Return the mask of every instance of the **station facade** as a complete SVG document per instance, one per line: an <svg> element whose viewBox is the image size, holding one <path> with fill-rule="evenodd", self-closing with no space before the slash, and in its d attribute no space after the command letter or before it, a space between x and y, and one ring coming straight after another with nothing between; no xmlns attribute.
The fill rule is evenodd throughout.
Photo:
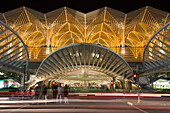
<svg viewBox="0 0 170 113"><path fill-rule="evenodd" d="M136 65L139 65L140 68L144 68L147 74L152 74L149 70L158 68L164 65L165 68L159 71L165 71L169 70L169 36L170 38L169 29L169 24L165 24L170 21L170 17L169 13L147 6L128 13L121 12L108 7L101 8L86 14L67 7L63 7L45 14L26 7L19 8L6 12L0 14L1 26L0 32L1 46L1 62L5 61L7 63L12 64L3 69L17 70L16 67L23 68L17 73L28 73L25 69L29 68L30 72L37 77L35 81L44 80L48 76L51 80L54 75L57 79L62 77L59 75L64 75L66 80L68 75L75 75L70 73L76 71L84 73L81 69L91 72L95 71L100 72L99 75L103 72L103 76L108 75L112 79L117 76L123 77L123 73L126 72L125 78L132 80L133 71L136 71ZM16 35L21 41L17 41ZM13 64L8 62L13 61ZM29 61L29 67L28 64L28 59ZM3 68L4 65L0 66Z"/></svg>

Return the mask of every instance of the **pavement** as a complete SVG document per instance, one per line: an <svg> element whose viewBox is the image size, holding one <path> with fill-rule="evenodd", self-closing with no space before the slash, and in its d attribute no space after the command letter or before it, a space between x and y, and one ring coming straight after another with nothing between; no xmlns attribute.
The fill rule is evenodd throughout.
<svg viewBox="0 0 170 113"><path fill-rule="evenodd" d="M5 113L31 113L38 113L36 112L43 113L52 113L56 112L61 113L114 113L112 112L121 113L158 113L162 112L165 113L169 113L170 111L170 100L169 96L163 97L162 98L162 94L153 94L149 93L141 94L140 102L137 95L138 94L130 94L116 93L112 94L108 93L91 93L77 94L73 93L76 94L69 97L69 104L65 104L63 99L60 101L56 99L50 99L46 100L42 99L36 100L31 100L30 97L0 97L0 112Z"/></svg>
<svg viewBox="0 0 170 113"><path fill-rule="evenodd" d="M69 99L69 104L65 104L63 99L61 103L59 101L58 103L56 99L48 99L48 101L44 100L34 101L35 102L36 103L32 103L33 101L31 100L27 100L27 104L26 102L25 104L24 101L13 101L13 104L7 104L5 103L0 105L0 112L5 113L30 113L38 113L36 112L43 113L49 113L53 112L66 113L114 113L112 112L121 113L126 113L124 112L131 113L161 113L159 112L169 113L170 111L170 101L159 103L154 100L151 101L153 102L144 101L146 100L141 100L139 104L138 101L134 99L98 99L100 98L93 99L89 99L83 98L81 99ZM21 104L17 103L19 102L23 103ZM30 101L30 103L29 104L28 101Z"/></svg>

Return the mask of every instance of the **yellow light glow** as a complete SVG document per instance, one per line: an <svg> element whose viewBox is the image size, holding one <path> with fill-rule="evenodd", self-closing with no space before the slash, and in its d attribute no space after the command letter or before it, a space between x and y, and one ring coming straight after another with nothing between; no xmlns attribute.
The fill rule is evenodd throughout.
<svg viewBox="0 0 170 113"><path fill-rule="evenodd" d="M12 44L11 42L9 45L9 49L12 45ZM11 53L11 48L8 52L8 54Z"/></svg>
<svg viewBox="0 0 170 113"><path fill-rule="evenodd" d="M123 46L121 53L124 54L125 54L125 48Z"/></svg>
<svg viewBox="0 0 170 113"><path fill-rule="evenodd" d="M50 48L48 47L46 51L46 54L50 54Z"/></svg>
<svg viewBox="0 0 170 113"><path fill-rule="evenodd" d="M160 52L164 54L165 53L164 50L160 50Z"/></svg>
<svg viewBox="0 0 170 113"><path fill-rule="evenodd" d="M42 13L34 10L22 7L8 12L3 15L6 20L9 20L9 25L12 29L16 30L19 36L21 37L28 48L31 47L38 49L29 49L32 53L32 60L42 54L47 54L43 56L45 56L49 54L53 51L59 48L70 44L79 43L92 43L101 45L109 48L115 51L115 52L123 54L128 53L135 58L136 54L136 50L132 48L130 50L123 48L120 47L125 47L125 45L132 47L144 47L150 38L154 33L153 31L160 28L163 25L157 21L160 19L160 14L162 14L161 20L165 21L167 16L164 11L160 11L154 8L148 6L140 10L136 10L135 14L130 12L126 14L107 7L100 9L100 13L98 9L92 13L90 11L88 14L82 13L78 13L78 11L66 7L62 10L56 10L52 12L48 12L52 16L48 16L48 13L45 14ZM99 58L98 54L94 53L90 56ZM23 12L16 15L9 15L15 12ZM138 51L137 55L138 54L142 54L142 51ZM81 53L73 55L74 56L82 55ZM44 47L48 49L42 49L41 47ZM10 44L10 47L14 45L12 44ZM12 51L10 50L7 52L9 53ZM163 54L164 52L162 49L161 51ZM146 13L140 13L144 11ZM155 13L149 13L153 11ZM79 19L80 16L83 19ZM141 60L139 57L137 59ZM89 14L91 17L89 18ZM113 48L110 47L117 47ZM45 57L41 58L44 59ZM58 16L55 15L58 14ZM128 17L128 19L125 18Z"/></svg>

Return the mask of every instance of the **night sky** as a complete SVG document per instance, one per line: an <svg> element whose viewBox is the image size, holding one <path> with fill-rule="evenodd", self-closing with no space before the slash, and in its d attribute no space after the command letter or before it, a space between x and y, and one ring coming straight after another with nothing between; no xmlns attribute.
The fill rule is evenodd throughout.
<svg viewBox="0 0 170 113"><path fill-rule="evenodd" d="M142 7L149 6L162 10L168 12L170 12L170 5L168 1L169 0L132 0L134 1L128 0L4 0L4 1L0 3L0 12L2 13L8 11L24 6L28 7L35 10L39 11L43 13L46 13L65 6L79 11L84 13L88 13L89 12L106 6L123 12L126 13L133 11Z"/></svg>

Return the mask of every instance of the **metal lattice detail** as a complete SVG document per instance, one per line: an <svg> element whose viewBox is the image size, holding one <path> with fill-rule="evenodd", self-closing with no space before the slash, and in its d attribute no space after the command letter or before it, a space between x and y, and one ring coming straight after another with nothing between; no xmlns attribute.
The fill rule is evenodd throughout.
<svg viewBox="0 0 170 113"><path fill-rule="evenodd" d="M134 59L141 59L143 54L143 49L150 38L158 29L170 20L170 16L168 12L166 12L147 6L128 13L124 13L108 7L101 8L91 12L87 13L83 13L73 9L67 7L63 7L47 13L42 13L26 7L19 8L0 14L0 20L2 20L13 29L21 36L25 43L29 47L46 47L47 53L50 53L61 47L71 44L78 43L90 43L99 44L109 48L118 53L124 53L120 56L127 56L127 53L131 53L131 55ZM29 49L30 60L37 59L41 54L41 49ZM129 51L125 51L121 48L116 47L132 47ZM49 48L53 46L55 48Z"/></svg>
<svg viewBox="0 0 170 113"><path fill-rule="evenodd" d="M23 41L15 31L11 29L11 28L1 21L0 22L0 67L3 71L4 70L21 74L23 74L28 65L29 57L28 53L27 48ZM25 68L23 67L26 66Z"/></svg>
<svg viewBox="0 0 170 113"><path fill-rule="evenodd" d="M129 78L132 74L133 72L131 68L123 58L113 51L105 47L99 45L87 43L79 43L75 44L71 44L56 50L46 57L42 63L40 65L36 73L37 78L43 80L48 78L52 76L58 77L64 75L64 73L71 72L71 71L83 68L87 68L91 70L95 70L106 74L112 77L121 76L122 76L125 71L126 73L126 78Z"/></svg>
<svg viewBox="0 0 170 113"><path fill-rule="evenodd" d="M162 71L169 71L170 69L170 22L169 22L166 24L161 28L151 37L146 46L144 50L143 57L143 63L146 75L148 73L154 73Z"/></svg>

